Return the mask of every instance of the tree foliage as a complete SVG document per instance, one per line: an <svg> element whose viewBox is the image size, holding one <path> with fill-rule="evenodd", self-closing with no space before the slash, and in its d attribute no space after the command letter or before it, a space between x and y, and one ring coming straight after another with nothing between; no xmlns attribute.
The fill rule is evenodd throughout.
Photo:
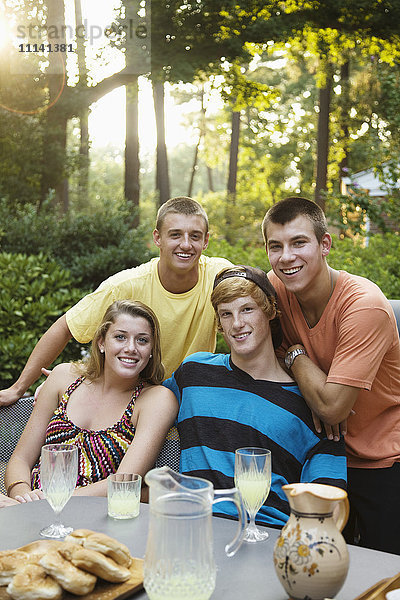
<svg viewBox="0 0 400 600"><path fill-rule="evenodd" d="M400 236L392 233L371 236L366 246L364 239L352 240L348 238L343 240L334 239L334 244L328 259L329 263L333 268L340 269L368 278L379 286L387 298L395 299L400 297L400 264L398 258L400 254Z"/></svg>
<svg viewBox="0 0 400 600"><path fill-rule="evenodd" d="M260 211L259 205L267 205L288 193L296 192L309 196L313 195L318 86L323 85L328 64L332 66L334 83L330 124L331 132L327 191L339 200L339 184L345 157L352 172L375 165L384 174L382 165L388 164L394 176L399 160L399 3L388 0L290 0L286 3L279 0L220 0L176 1L152 0L152 77L172 82L193 81L196 76L217 81L228 110L214 118L199 151L199 164L206 162L208 178L213 167L224 168L228 154L231 110L241 110L241 133L237 181L237 217L233 214L233 223L244 226L243 214L253 220ZM0 65L1 99L18 108L20 114L0 109L1 134L0 165L3 174L0 191L13 207L29 202L39 207L46 195L45 188L57 188L66 176L80 193L74 173L81 162L77 143L64 146L65 120L78 117L85 108L111 90L130 81L128 70L122 69L108 77L103 75L107 57L103 47L94 62L87 61L86 77L79 80L69 72L58 102L51 108L51 79L46 65L32 77L12 78L4 61ZM50 3L46 0L5 0L22 22L46 24L52 5L61 6L62 0ZM126 17L126 0L121 0L121 9L115 20L116 30ZM115 51L122 53L126 50L121 33L113 37ZM95 200L102 183L91 181L90 197ZM348 84L340 75L344 62L350 65ZM45 109L30 116L22 112L34 106ZM272 64L280 54L285 63L277 69ZM262 57L256 70L253 65L256 53ZM204 191L215 187L209 183L197 186ZM389 200L394 215L396 200L394 195ZM376 207L371 204L364 209L372 215ZM47 119L54 107L51 128ZM172 176L172 196L177 186Z"/></svg>

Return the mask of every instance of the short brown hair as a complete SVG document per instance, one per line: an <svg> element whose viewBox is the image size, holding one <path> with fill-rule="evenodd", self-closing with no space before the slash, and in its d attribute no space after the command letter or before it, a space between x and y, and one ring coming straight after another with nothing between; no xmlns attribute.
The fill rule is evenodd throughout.
<svg viewBox="0 0 400 600"><path fill-rule="evenodd" d="M293 196L285 199L275 204L267 211L262 224L262 231L265 243L267 243L267 228L269 223L273 223L283 225L293 220L299 216L305 216L312 222L317 242L321 244L322 238L327 231L327 222L323 211L315 202L302 197Z"/></svg>
<svg viewBox="0 0 400 600"><path fill-rule="evenodd" d="M147 320L151 328L153 340L152 354L147 365L140 374L142 380L152 384L159 384L163 381L164 375L164 369L161 358L160 329L158 320L154 312L146 305L138 301L124 300L119 300L114 302L108 307L100 325L96 331L91 344L91 350L88 358L77 365L80 373L92 381L99 378L102 374L104 370L104 354L100 352L98 344L101 339L104 339L109 328L116 320L119 315L125 314L135 317L141 317Z"/></svg>
<svg viewBox="0 0 400 600"><path fill-rule="evenodd" d="M240 276L233 276L220 281L213 290L211 297L211 301L215 312L215 316L218 330L222 332L222 328L218 312L218 307L221 303L233 301L240 297L251 296L253 299L270 320L270 325L273 344L274 348L280 347L282 340L282 332L277 304L275 295L266 295L264 291L253 281ZM219 272L216 277L216 281L222 277L224 273L232 269L238 270L246 268L241 266L228 267ZM272 289L274 287L270 284Z"/></svg>
<svg viewBox="0 0 400 600"><path fill-rule="evenodd" d="M207 233L209 226L207 214L199 203L190 197L181 196L173 198L162 204L158 211L156 221L156 229L160 231L167 214L171 213L187 215L195 215L203 217L205 223L206 229L205 233Z"/></svg>

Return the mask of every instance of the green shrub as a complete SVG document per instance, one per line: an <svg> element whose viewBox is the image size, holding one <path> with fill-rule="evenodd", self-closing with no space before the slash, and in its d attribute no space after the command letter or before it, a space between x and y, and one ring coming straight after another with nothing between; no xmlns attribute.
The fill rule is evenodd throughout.
<svg viewBox="0 0 400 600"><path fill-rule="evenodd" d="M81 297L81 291L72 287L70 274L55 262L42 254L30 256L20 254L0 253L0 383L1 389L8 387L17 379L37 341L53 322ZM81 356L81 346L72 340L67 346L57 362L73 360Z"/></svg>
<svg viewBox="0 0 400 600"><path fill-rule="evenodd" d="M55 211L48 207L38 214L32 206L27 206L11 214L4 201L0 206L0 222L2 226L0 248L5 252L32 254L44 253L57 261L61 267L69 270L74 284L86 291L95 289L103 280L119 271L138 265L149 260L155 253L150 242L150 227L144 224L132 230L129 223L130 214L126 205L103 205L91 215L83 213L75 214L70 212L61 217Z"/></svg>
<svg viewBox="0 0 400 600"><path fill-rule="evenodd" d="M400 298L400 236L394 233L385 233L370 237L367 246L362 238L356 241L349 239L339 240L334 237L333 247L329 255L329 265L336 269L342 269L354 274L368 278L377 284L388 298L393 299Z"/></svg>
<svg viewBox="0 0 400 600"><path fill-rule="evenodd" d="M221 353L225 354L230 352L230 349L223 336L220 332L217 333L216 344L216 348L215 352L217 353Z"/></svg>
<svg viewBox="0 0 400 600"><path fill-rule="evenodd" d="M150 229L144 224L132 230L119 213L97 213L91 216L82 216L78 219L70 217L66 217L58 233L57 245L54 249L53 256L62 266L69 269L75 283L86 290L94 290L102 281L118 272L146 262L156 254L155 248L149 243L150 235Z"/></svg>
<svg viewBox="0 0 400 600"><path fill-rule="evenodd" d="M214 239L210 238L209 246L205 252L206 255L223 257L229 260L234 264L250 265L253 266L258 267L267 271L270 270L270 265L264 246L250 245L242 240L238 240L235 245L231 245L225 240Z"/></svg>

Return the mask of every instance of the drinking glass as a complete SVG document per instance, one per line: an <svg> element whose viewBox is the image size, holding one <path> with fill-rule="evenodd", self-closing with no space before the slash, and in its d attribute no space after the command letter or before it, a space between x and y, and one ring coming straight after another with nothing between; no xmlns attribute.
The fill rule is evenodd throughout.
<svg viewBox="0 0 400 600"><path fill-rule="evenodd" d="M126 519L138 517L140 510L140 502L142 477L138 474L128 473L116 473L108 476L107 480L108 484L108 516L117 519Z"/></svg>
<svg viewBox="0 0 400 600"><path fill-rule="evenodd" d="M268 496L271 484L271 454L270 450L264 448L250 447L240 448L235 451L235 485L241 494L246 509L250 517L250 521L244 533L243 540L249 542L256 542L268 539L268 532L259 530L255 524L255 519L256 515Z"/></svg>
<svg viewBox="0 0 400 600"><path fill-rule="evenodd" d="M48 502L52 508L56 516L55 522L40 531L40 535L44 537L58 539L64 537L73 531L73 527L66 527L62 525L59 519L59 515L66 504L72 495L76 485L78 474L78 449L76 446L67 444L49 444L42 447L41 456L40 479L42 489Z"/></svg>

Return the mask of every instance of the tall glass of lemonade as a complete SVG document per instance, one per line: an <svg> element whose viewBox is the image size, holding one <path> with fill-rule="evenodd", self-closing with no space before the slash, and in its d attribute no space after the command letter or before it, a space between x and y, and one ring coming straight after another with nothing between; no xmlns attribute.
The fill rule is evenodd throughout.
<svg viewBox="0 0 400 600"><path fill-rule="evenodd" d="M59 520L59 515L71 496L75 488L78 476L78 450L77 446L66 444L49 444L42 447L41 454L40 479L42 489L48 502L52 508L56 516L56 521L52 524L40 531L40 535L44 537L59 539L64 537L72 532L73 528L63 526Z"/></svg>
<svg viewBox="0 0 400 600"><path fill-rule="evenodd" d="M268 496L271 484L271 454L270 450L264 448L250 447L240 448L235 451L235 485L242 497L244 505L250 517L250 521L245 531L243 540L249 542L256 542L268 539L268 532L259 530L255 523L256 514L264 503Z"/></svg>

